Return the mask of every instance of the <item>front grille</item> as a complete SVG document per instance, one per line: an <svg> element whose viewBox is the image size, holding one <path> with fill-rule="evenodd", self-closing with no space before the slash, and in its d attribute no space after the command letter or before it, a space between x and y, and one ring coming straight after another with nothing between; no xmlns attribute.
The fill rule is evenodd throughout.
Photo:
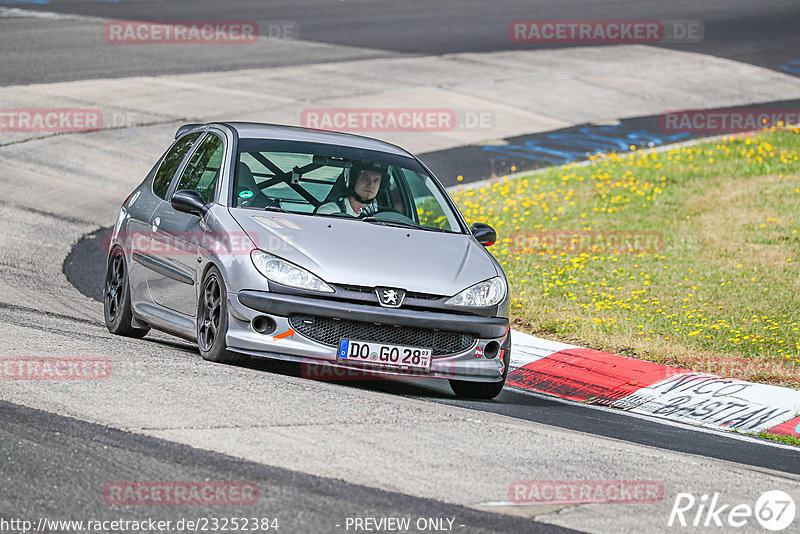
<svg viewBox="0 0 800 534"><path fill-rule="evenodd" d="M411 292L406 292L406 298L411 298L423 300L437 300L442 298L442 296L429 294L425 293Z"/></svg>
<svg viewBox="0 0 800 534"><path fill-rule="evenodd" d="M354 292L367 293L369 294L374 292L374 288L370 288L361 286L357 286L340 284L336 287L339 287L345 290Z"/></svg>
<svg viewBox="0 0 800 534"><path fill-rule="evenodd" d="M375 296L375 288L340 284L337 287L348 291L365 294L369 294ZM406 299L437 300L443 298L443 296L423 293L407 291L405 297ZM374 298L375 302L377 302L377 297Z"/></svg>
<svg viewBox="0 0 800 534"><path fill-rule="evenodd" d="M349 339L414 347L431 348L434 356L458 353L467 350L474 346L476 339L473 335L454 332L438 331L427 329L396 326L313 316L291 316L290 321L292 328L302 335L326 345L338 347L340 339Z"/></svg>

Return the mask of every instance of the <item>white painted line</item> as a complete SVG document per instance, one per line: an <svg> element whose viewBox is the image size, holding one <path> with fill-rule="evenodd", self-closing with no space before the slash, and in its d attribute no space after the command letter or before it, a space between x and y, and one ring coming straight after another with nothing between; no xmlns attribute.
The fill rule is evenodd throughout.
<svg viewBox="0 0 800 534"><path fill-rule="evenodd" d="M473 506L501 507L512 506L531 506L544 505L551 504L546 502L540 503L513 503L509 501L494 501L492 502L481 502L473 504ZM564 506L569 506L574 504L564 504ZM580 503L575 503L576 504Z"/></svg>
<svg viewBox="0 0 800 534"><path fill-rule="evenodd" d="M614 407L638 413L647 414L684 422L706 425L722 429L733 427L745 432L760 432L784 423L800 414L800 391L781 387L732 379L701 373L685 373L657 382L613 403Z"/></svg>
<svg viewBox="0 0 800 534"><path fill-rule="evenodd" d="M718 427L711 427L689 421L683 421L673 420L645 413L639 413L628 410L622 410L618 408L573 401L544 393L506 386L509 390L545 400L558 402L566 405L587 407L592 409L630 417L677 428L716 435L766 446L795 451L799 450L797 446L785 444L727 430L723 430Z"/></svg>
<svg viewBox="0 0 800 534"><path fill-rule="evenodd" d="M535 361L542 359L562 350L579 347L555 341L547 340L530 335L516 330L512 330L511 337L512 343L511 358L509 366L512 369L518 368Z"/></svg>
<svg viewBox="0 0 800 534"><path fill-rule="evenodd" d="M56 20L71 19L95 20L99 21L106 20L101 18L78 15L66 14L54 12L29 10L20 8L14 8L0 7L0 18L32 18Z"/></svg>

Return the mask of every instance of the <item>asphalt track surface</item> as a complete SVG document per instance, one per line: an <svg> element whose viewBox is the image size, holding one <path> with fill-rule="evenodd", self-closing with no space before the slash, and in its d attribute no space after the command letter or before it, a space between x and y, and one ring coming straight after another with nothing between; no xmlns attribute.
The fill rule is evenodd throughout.
<svg viewBox="0 0 800 534"><path fill-rule="evenodd" d="M269 33L270 23L289 22L296 24L298 38L308 41L370 50L396 54L426 55L545 48L564 45L521 44L509 41L509 22L519 19L615 19L702 20L705 34L701 42L660 46L723 57L772 69L792 68L792 61L800 60L800 3L790 0L755 2L751 0L663 1L618 0L613 2L595 2L588 0L553 0L530 2L506 0L445 0L436 2L393 0L284 0L280 1L240 0L224 3L214 0L180 1L136 0L113 2L105 0L3 0L0 6L112 19L177 21L186 20L245 20L258 22L263 34ZM81 21L60 20L50 31L36 32L42 21L5 25L0 46L0 84L10 84L138 75L205 71L298 64L314 61L314 57L284 57L278 54L256 56L238 50L220 51L192 47L187 54L167 48L154 54L140 47L104 46L82 31Z"/></svg>
<svg viewBox="0 0 800 534"><path fill-rule="evenodd" d="M1 6L110 18L157 20L243 19L260 21L297 21L301 40L365 49L353 53L362 59L383 53L407 55L531 48L508 41L508 22L518 18L618 18L701 19L706 26L703 43L667 46L734 59L778 70L800 58L799 5L795 2L773 2L766 6L744 1L690 2L540 2L536 5L496 1L448 2L348 1L222 2L204 1L191 2L49 2L46 6L23 2L0 2ZM0 402L0 453L4 459L5 490L0 493L0 511L5 516L32 513L56 517L70 511L101 519L111 513L96 489L118 473L120 479L207 479L234 478L238 474L258 482L263 495L274 495L262 513L286 517L287 531L323 531L332 518L356 515L452 516L482 532L559 532L557 527L506 517L279 469ZM507 390L493 402L467 402L454 399L447 385L381 381L347 385L443 404L450 404L649 446L795 474L800 473L797 451L749 439L675 425ZM133 50L103 46L87 47L78 19L57 21L76 30L53 34L37 31L47 20L12 24L0 18L3 37L0 41L0 85L13 84L298 64L320 61L319 51L302 57L252 57L207 51L205 55L186 62L173 51L137 57ZM69 278L84 294L97 298L97 271L103 269L101 240L82 240L63 265ZM252 360L247 366L267 372L296 376L296 368ZM186 516L185 509L163 511L163 518ZM141 519L140 510L115 515ZM448 158L449 154L428 154L429 161ZM473 155L485 165L482 151ZM484 169L468 179L485 177Z"/></svg>
<svg viewBox="0 0 800 534"><path fill-rule="evenodd" d="M22 519L37 523L39 518L71 520L79 510L83 520L118 520L141 521L146 518L176 523L184 518L193 519L200 517L278 519L279 532L344 532L347 518L370 517L448 518L453 520L453 530L473 533L567 533L576 531L556 526L373 489L250 462L157 439L129 433L0 401L0 454L3 459L5 477L3 490L0 494L0 517ZM122 507L105 504L104 488L110 481L136 480L243 481L257 484L259 500L252 505L214 507L214 511L202 510L197 505L143 506Z"/></svg>

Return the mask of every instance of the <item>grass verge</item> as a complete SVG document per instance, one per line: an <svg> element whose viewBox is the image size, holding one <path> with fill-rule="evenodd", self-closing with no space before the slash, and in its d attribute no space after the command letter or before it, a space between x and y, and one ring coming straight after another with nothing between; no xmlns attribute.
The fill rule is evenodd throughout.
<svg viewBox="0 0 800 534"><path fill-rule="evenodd" d="M800 446L800 439L794 436L770 434L766 432L762 432L756 435L757 437L774 441L786 444Z"/></svg>
<svg viewBox="0 0 800 534"><path fill-rule="evenodd" d="M757 382L800 388L800 134L800 128L774 128L760 134L661 151L647 150L593 157L589 165L572 164L513 179L506 178L489 185L455 191L453 195L469 222L486 222L496 227L500 240L490 249L508 274L512 297L512 324L535 335L684 368Z"/></svg>

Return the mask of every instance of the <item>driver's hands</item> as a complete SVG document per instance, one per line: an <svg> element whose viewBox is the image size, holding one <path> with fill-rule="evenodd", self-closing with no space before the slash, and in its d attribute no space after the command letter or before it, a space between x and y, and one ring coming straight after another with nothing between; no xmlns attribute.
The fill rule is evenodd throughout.
<svg viewBox="0 0 800 534"><path fill-rule="evenodd" d="M374 203L369 205L368 205L361 208L357 216L361 218L372 216L376 214L379 210L378 205Z"/></svg>

